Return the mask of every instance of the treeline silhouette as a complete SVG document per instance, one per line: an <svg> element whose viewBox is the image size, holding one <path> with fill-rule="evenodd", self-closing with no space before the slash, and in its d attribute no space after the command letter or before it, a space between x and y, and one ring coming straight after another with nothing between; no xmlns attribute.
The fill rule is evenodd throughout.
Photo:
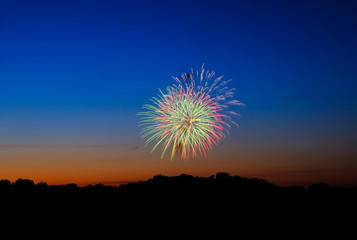
<svg viewBox="0 0 357 240"><path fill-rule="evenodd" d="M208 224L230 224L240 222L259 224L259 220L264 225L271 222L271 216L285 224L295 219L300 219L313 225L317 220L329 222L332 216L336 219L346 219L346 214L354 217L356 212L357 192L357 187L335 187L322 183L314 184L306 188L298 186L283 187L277 186L262 179L231 176L227 173L221 172L209 177L196 177L185 174L174 176L155 175L152 179L118 185L120 186L97 184L80 187L75 184L57 185L49 185L43 182L37 183L27 179L19 179L13 183L8 180L0 180L0 200L2 204L2 209L9 211L12 216L14 210L28 216L44 216L44 219L62 218L73 222L97 219L130 219L134 221L142 220L146 224L158 219L161 224L165 224L167 219L183 219L193 226L198 221ZM67 216L73 216L72 220Z"/></svg>
<svg viewBox="0 0 357 240"><path fill-rule="evenodd" d="M242 199L254 197L284 197L327 196L332 197L336 196L345 197L352 197L357 195L357 187L332 187L325 183L312 184L306 189L300 186L277 186L263 179L252 178L248 178L237 176L231 176L227 173L223 172L219 172L209 177L195 177L190 175L184 174L177 176L166 176L159 174L146 181L133 182L116 186L99 184L80 187L75 184L55 185L49 185L45 182L41 182L36 184L31 180L21 178L14 182L7 180L0 180L0 193L5 194L20 193L18 194L45 193L78 194L85 193L110 193L128 197L132 195L143 195L148 194L152 197L156 196L185 195L190 195L191 197L208 195L217 196L224 198L238 197Z"/></svg>

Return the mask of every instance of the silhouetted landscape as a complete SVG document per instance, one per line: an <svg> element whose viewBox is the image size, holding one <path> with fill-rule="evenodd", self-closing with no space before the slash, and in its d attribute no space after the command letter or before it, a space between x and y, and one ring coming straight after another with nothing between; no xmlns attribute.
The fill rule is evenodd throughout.
<svg viewBox="0 0 357 240"><path fill-rule="evenodd" d="M327 224L334 222L345 221L355 216L357 195L357 187L335 187L322 183L314 184L306 188L295 186L285 187L277 186L262 179L231 176L227 173L220 172L209 177L197 177L184 174L173 176L155 175L152 179L114 186L99 184L80 187L75 184L57 185L49 185L43 182L37 183L27 179L19 179L13 183L8 180L0 180L0 198L3 203L3 208L16 218L15 211L22 216L40 216L44 219L64 219L76 225L79 222L100 222L104 220L109 224L113 221L124 221L130 224L139 222L144 225L169 224L173 221L178 222L184 222L193 226L198 223L208 224L212 226L231 226L233 230L238 222L248 225L260 226L270 226L275 227L276 221L287 226L291 225L291 222L313 226L317 222Z"/></svg>
<svg viewBox="0 0 357 240"><path fill-rule="evenodd" d="M266 199L276 199L307 200L321 197L331 199L354 199L357 195L357 187L333 187L327 184L323 183L312 184L306 189L300 186L277 186L263 179L252 178L248 178L237 176L230 176L228 173L220 172L209 177L195 177L190 175L184 174L177 176L172 176L156 175L152 178L145 181L141 181L124 184L118 186L114 185L107 185L99 184L80 187L75 184L57 185L49 185L43 181L36 184L31 180L21 178L14 182L7 180L0 180L0 193L4 196L9 196L19 194L24 195L36 195L43 196L53 194L57 196L64 196L69 194L79 196L84 194L101 195L105 197L109 195L124 199L141 197L148 200L158 198L162 199L169 198L173 200L182 199L195 199L204 198L209 201L213 199L227 200L231 201L233 200Z"/></svg>

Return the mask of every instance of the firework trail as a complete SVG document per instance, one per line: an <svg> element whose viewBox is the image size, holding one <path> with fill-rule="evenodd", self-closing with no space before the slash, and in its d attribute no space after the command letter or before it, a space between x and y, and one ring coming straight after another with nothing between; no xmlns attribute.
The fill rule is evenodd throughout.
<svg viewBox="0 0 357 240"><path fill-rule="evenodd" d="M155 142L152 152L160 145L162 149L162 153L161 157L163 158L167 150L171 151L171 161L176 153L180 153L181 157L185 159L194 158L198 153L202 156L206 156L206 151L212 150L213 146L217 144L225 135L232 124L239 125L233 121L231 116L235 116L239 114L229 110L229 105L234 105L245 106L237 100L230 100L234 95L234 88L230 89L226 86L231 80L223 81L223 76L214 79L215 71L205 71L203 64L200 72L197 71L195 75L192 69L190 74L182 73L181 78L173 77L176 83L171 86L168 86L165 93L160 90L160 95L151 99L153 105L147 104L142 107L148 111L138 113L141 117L140 124L143 128L141 133L143 138L147 138L146 145L151 142Z"/></svg>

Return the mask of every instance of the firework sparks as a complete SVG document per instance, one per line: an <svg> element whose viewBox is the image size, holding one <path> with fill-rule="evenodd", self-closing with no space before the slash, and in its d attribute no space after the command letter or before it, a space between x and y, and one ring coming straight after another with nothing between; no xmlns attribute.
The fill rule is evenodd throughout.
<svg viewBox="0 0 357 240"><path fill-rule="evenodd" d="M193 158L199 154L206 157L206 152L212 149L225 135L231 123L237 125L230 116L237 115L234 111L227 111L228 105L244 105L236 100L227 101L227 98L231 98L234 94L234 89L229 89L226 85L230 80L226 81L222 81L223 76L217 78L210 84L215 73L204 70L203 65L201 71L196 74L197 78L194 78L193 70L190 74L182 73L182 81L176 77L173 79L178 83L166 88L166 94L161 91L157 98L151 98L153 105L147 104L142 107L148 111L138 113L141 117L140 126L143 126L142 133L142 137L147 139L146 143L155 142L152 152L160 145L162 149L162 153L161 157L163 158L167 150L171 151L171 160L177 152L185 159Z"/></svg>

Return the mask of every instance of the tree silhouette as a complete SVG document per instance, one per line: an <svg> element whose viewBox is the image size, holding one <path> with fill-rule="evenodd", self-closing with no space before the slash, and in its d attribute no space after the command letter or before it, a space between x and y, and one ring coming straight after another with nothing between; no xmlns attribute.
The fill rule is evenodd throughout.
<svg viewBox="0 0 357 240"><path fill-rule="evenodd" d="M248 178L237 176L231 176L227 173L223 172L218 173L209 177L195 177L190 175L184 174L177 176L172 176L156 175L146 181L134 182L117 186L110 186L101 184L79 187L75 184L57 185L47 185L47 183L41 182L36 184L31 180L21 178L12 183L8 180L0 180L0 193L3 196L10 196L14 194L23 194L48 198L52 201L58 202L63 201L69 202L74 201L79 201L78 204L89 201L98 202L105 204L114 204L121 201L126 201L130 203L136 202L142 204L152 203L156 204L164 202L182 204L197 203L210 205L211 207L220 205L222 209L229 206L235 206L241 203L246 206L253 206L256 208L281 205L287 205L287 208L295 208L304 209L300 206L310 203L317 204L322 201L331 203L342 202L347 203L357 201L357 187L334 188L327 184L320 183L311 185L306 191L303 187L295 186L286 187L276 186L263 179L252 178Z"/></svg>

